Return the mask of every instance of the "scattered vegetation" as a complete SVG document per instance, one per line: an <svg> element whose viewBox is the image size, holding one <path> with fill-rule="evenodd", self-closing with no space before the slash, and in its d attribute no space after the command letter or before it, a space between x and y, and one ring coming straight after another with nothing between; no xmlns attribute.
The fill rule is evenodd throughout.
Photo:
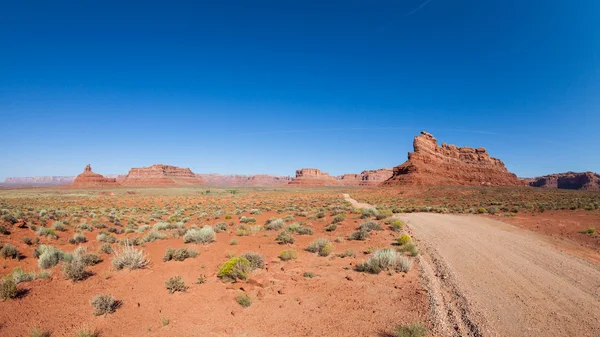
<svg viewBox="0 0 600 337"><path fill-rule="evenodd" d="M383 249L375 252L367 260L362 262L356 266L356 270L360 272L366 272L374 274L378 274L383 270L392 270L398 272L408 272L412 267L412 262L400 253L392 249Z"/></svg>
<svg viewBox="0 0 600 337"><path fill-rule="evenodd" d="M179 275L169 278L165 283L165 287L166 287L170 294L172 294L176 292L185 292L188 288L185 284L180 275Z"/></svg>
<svg viewBox="0 0 600 337"><path fill-rule="evenodd" d="M234 282L239 279L242 280L246 280L248 276L252 269L252 265L246 258L242 257L232 257L220 267L217 276L221 279Z"/></svg>
<svg viewBox="0 0 600 337"><path fill-rule="evenodd" d="M108 294L99 294L92 297L91 304L94 309L93 314L97 316L109 314L115 312L119 305L119 303L112 295Z"/></svg>
<svg viewBox="0 0 600 337"><path fill-rule="evenodd" d="M146 267L149 262L147 255L141 250L134 247L128 243L124 244L126 245L119 249L115 250L114 255L112 260L112 264L115 269L120 270L126 268L132 270L136 269L140 269Z"/></svg>

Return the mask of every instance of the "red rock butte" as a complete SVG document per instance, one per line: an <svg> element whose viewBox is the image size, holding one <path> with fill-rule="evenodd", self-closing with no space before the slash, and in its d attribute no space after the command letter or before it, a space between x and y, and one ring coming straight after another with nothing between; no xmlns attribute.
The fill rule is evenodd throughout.
<svg viewBox="0 0 600 337"><path fill-rule="evenodd" d="M414 152L408 153L408 161L394 168L392 177L382 184L387 186L410 185L424 186L439 185L469 185L473 186L482 185L525 185L516 175L509 172L501 160L491 157L484 148L459 147L443 143L441 147L437 145L437 139L423 130L420 135L415 137L413 142Z"/></svg>
<svg viewBox="0 0 600 337"><path fill-rule="evenodd" d="M78 175L71 186L74 187L88 188L92 187L114 187L119 186L115 178L107 178L102 175L93 172L89 163L84 169L84 172Z"/></svg>
<svg viewBox="0 0 600 337"><path fill-rule="evenodd" d="M149 167L136 168L132 168L124 179L122 180L121 185L126 186L170 186L193 185L198 185L203 184L203 180L197 176L188 168L182 168L174 166L160 164L156 164Z"/></svg>
<svg viewBox="0 0 600 337"><path fill-rule="evenodd" d="M211 174L195 174L199 177L208 185L235 186L271 186L287 184L292 179L288 176L275 176L263 174L251 175L233 175Z"/></svg>
<svg viewBox="0 0 600 337"><path fill-rule="evenodd" d="M529 179L529 185L534 187L567 189L588 190L600 190L600 175L592 172L567 172L565 173L553 174L531 179Z"/></svg>
<svg viewBox="0 0 600 337"><path fill-rule="evenodd" d="M315 168L304 168L296 171L296 175L294 179L289 182L290 185L309 186L338 186L343 185L335 177L331 176L327 173Z"/></svg>

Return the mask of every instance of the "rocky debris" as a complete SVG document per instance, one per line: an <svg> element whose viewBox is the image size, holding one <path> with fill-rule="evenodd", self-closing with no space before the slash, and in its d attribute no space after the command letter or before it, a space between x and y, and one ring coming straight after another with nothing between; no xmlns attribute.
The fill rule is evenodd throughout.
<svg viewBox="0 0 600 337"><path fill-rule="evenodd" d="M415 137L413 142L414 152L408 153L408 161L394 168L392 177L385 181L383 185L391 186L406 185L428 186L433 185L470 185L474 186L481 185L489 186L494 185L525 185L517 177L506 169L504 163L498 159L489 156L485 148L459 147L443 143L441 147L437 145L437 140L429 133L422 131L420 135Z"/></svg>
<svg viewBox="0 0 600 337"><path fill-rule="evenodd" d="M136 168L132 168L124 179L122 180L121 185L126 186L169 186L192 185L196 185L203 184L203 180L197 176L188 168L183 168L161 164L156 164L149 167Z"/></svg>
<svg viewBox="0 0 600 337"><path fill-rule="evenodd" d="M75 180L75 176L39 176L37 177L9 177L5 179L4 184L17 185L66 185L71 184Z"/></svg>
<svg viewBox="0 0 600 337"><path fill-rule="evenodd" d="M269 186L286 184L292 179L288 176L275 176L263 174L251 175L233 175L211 174L195 174L199 177L208 185L223 186L244 186L248 185L253 186Z"/></svg>
<svg viewBox="0 0 600 337"><path fill-rule="evenodd" d="M84 172L80 174L75 178L73 182L72 187L88 188L101 187L112 187L119 186L115 178L107 178L102 175L93 172L89 163L84 169Z"/></svg>
<svg viewBox="0 0 600 337"><path fill-rule="evenodd" d="M315 168L302 168L304 169L297 170L295 178L289 182L290 185L311 186L338 186L343 185L338 178L331 176L327 173Z"/></svg>
<svg viewBox="0 0 600 337"><path fill-rule="evenodd" d="M592 172L565 172L567 173L552 174L540 177L530 179L529 185L534 187L567 189L582 190L600 190L600 174Z"/></svg>

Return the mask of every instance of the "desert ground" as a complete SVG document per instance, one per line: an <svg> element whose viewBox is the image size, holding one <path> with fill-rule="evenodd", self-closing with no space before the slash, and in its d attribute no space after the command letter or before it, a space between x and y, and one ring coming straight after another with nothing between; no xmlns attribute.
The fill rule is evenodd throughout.
<svg viewBox="0 0 600 337"><path fill-rule="evenodd" d="M600 239L595 229L600 223L600 194L596 192L555 190L524 187L465 187L381 188L335 187L308 188L272 187L215 188L205 187L73 189L69 188L0 190L2 282L0 308L0 336L318 336L600 336Z"/></svg>

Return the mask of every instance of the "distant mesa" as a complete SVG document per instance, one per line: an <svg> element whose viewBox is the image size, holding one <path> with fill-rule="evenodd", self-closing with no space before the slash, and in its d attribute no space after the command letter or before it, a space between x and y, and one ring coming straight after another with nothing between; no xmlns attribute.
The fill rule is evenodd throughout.
<svg viewBox="0 0 600 337"><path fill-rule="evenodd" d="M392 177L384 182L383 186L414 185L418 186L447 185L468 185L472 186L485 185L489 186L506 185L514 186L525 185L516 175L509 172L501 160L491 157L484 148L459 147L443 143L441 147L437 144L436 138L423 130L420 135L415 137L413 142L414 152L408 153L408 161L394 168Z"/></svg>
<svg viewBox="0 0 600 337"><path fill-rule="evenodd" d="M212 174L195 174L199 177L208 185L219 186L273 186L286 184L292 179L288 176L275 176L263 174L251 175L234 175Z"/></svg>
<svg viewBox="0 0 600 337"><path fill-rule="evenodd" d="M199 185L203 184L203 180L192 172L189 168L183 168L161 164L156 164L149 167L136 168L132 168L124 179L122 179L121 185L126 186L171 186L194 185Z"/></svg>
<svg viewBox="0 0 600 337"><path fill-rule="evenodd" d="M290 185L309 186L340 186L343 184L335 177L331 176L327 173L315 168L304 168L296 171L295 178L289 182Z"/></svg>
<svg viewBox="0 0 600 337"><path fill-rule="evenodd" d="M3 183L9 185L34 186L67 185L74 183L75 177L73 176L39 176L35 177L7 177Z"/></svg>
<svg viewBox="0 0 600 337"><path fill-rule="evenodd" d="M600 175L593 172L568 172L564 173L552 174L540 177L527 179L529 181L529 185L534 187L567 189L580 190L600 190Z"/></svg>
<svg viewBox="0 0 600 337"><path fill-rule="evenodd" d="M372 170L366 170L358 174L345 174L339 177L338 178L342 185L349 186L376 186L380 184L393 176L393 168L382 168L382 169Z"/></svg>
<svg viewBox="0 0 600 337"><path fill-rule="evenodd" d="M119 186L115 178L107 178L102 175L93 172L89 163L84 169L84 172L80 174L75 178L73 182L72 187L85 188L108 187Z"/></svg>

